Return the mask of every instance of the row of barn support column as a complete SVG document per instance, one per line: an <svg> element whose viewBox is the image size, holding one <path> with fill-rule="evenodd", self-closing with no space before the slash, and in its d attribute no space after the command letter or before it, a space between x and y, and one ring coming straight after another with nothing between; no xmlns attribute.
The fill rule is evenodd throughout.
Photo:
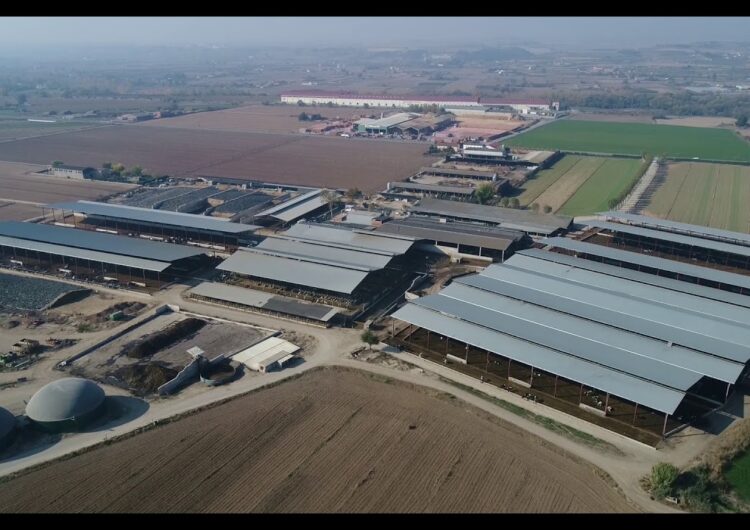
<svg viewBox="0 0 750 530"><path fill-rule="evenodd" d="M517 382L522 386L526 386L530 389L534 389L534 374L541 375L535 367L503 356L484 349L486 355L483 373L491 375L490 367L491 357L506 358L508 364L505 378L510 382ZM469 366L469 351L472 347L469 343L463 342L415 325L409 324L403 332L403 341L412 345L418 345L409 341L410 337L419 330L426 332L426 349L436 352L433 335L437 334L445 345L440 348L444 356L443 363L447 364L449 352L452 344L457 344L464 352L463 362ZM607 392L599 391L604 394L603 408L600 412L606 417L619 423L626 423L640 430L636 424L640 405L636 402L631 402L634 406L632 418L625 422L620 419L613 418L609 415L611 394ZM527 367L531 370L528 379L520 380L514 376L512 369L515 365L521 368ZM580 382L576 382L578 389L577 405L582 408L586 406L583 402L585 388L591 388ZM669 413L663 413L663 422L660 426L661 437L666 437L668 422L670 417ZM559 375L554 374L554 382L551 396L558 399L563 399L558 396L558 384L561 379ZM392 325L391 336L395 337L395 321ZM731 386L727 385L727 397ZM482 376L479 381L485 381Z"/></svg>

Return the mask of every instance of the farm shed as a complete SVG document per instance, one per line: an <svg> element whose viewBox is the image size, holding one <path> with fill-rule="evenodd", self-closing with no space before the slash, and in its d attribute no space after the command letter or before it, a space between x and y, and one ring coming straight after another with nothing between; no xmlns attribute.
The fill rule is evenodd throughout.
<svg viewBox="0 0 750 530"><path fill-rule="evenodd" d="M716 301L708 303L704 298L603 275L580 269L566 275L568 267L520 253L500 265L492 265L479 274L460 278L439 293L414 300L393 315L417 328L419 348L475 368L477 377L501 377L547 394L553 404L558 400L561 381L566 385L568 404L612 420L615 431L618 424L645 429L661 436L721 405L746 368L750 355L750 330L740 322L750 319L750 309ZM661 415L661 421L638 426L638 410ZM591 391L602 398L588 402ZM430 332L435 335L430 346ZM409 347L409 332L405 344Z"/></svg>
<svg viewBox="0 0 750 530"><path fill-rule="evenodd" d="M9 221L0 223L0 259L10 265L25 268L44 269L48 272L124 283L138 282L148 287L160 287L163 281L191 272L205 263L206 255L200 250L185 246L149 241L121 236L56 226Z"/></svg>
<svg viewBox="0 0 750 530"><path fill-rule="evenodd" d="M255 221L261 224L270 224L279 222L288 225L304 217L314 214L329 206L327 202L321 195L323 190L313 190L255 214Z"/></svg>
<svg viewBox="0 0 750 530"><path fill-rule="evenodd" d="M277 337L270 337L232 356L232 360L245 364L248 368L263 373L277 369L281 369L288 363L297 357L295 354L301 349L298 346Z"/></svg>
<svg viewBox="0 0 750 530"><path fill-rule="evenodd" d="M540 215L529 211L468 203L425 198L418 205L411 208L413 214L437 218L445 218L463 221L476 222L524 232L530 235L540 235L547 236L556 234L569 228L572 222L572 217L552 215Z"/></svg>
<svg viewBox="0 0 750 530"><path fill-rule="evenodd" d="M64 219L66 213L81 214L85 216L85 223L95 228L113 229L119 233L149 234L163 238L176 238L180 242L188 244L199 242L226 247L236 247L242 242L252 239L252 235L259 227L252 225L233 223L227 220L192 214L89 201L78 201L52 204L42 208L52 210L53 217L59 209Z"/></svg>

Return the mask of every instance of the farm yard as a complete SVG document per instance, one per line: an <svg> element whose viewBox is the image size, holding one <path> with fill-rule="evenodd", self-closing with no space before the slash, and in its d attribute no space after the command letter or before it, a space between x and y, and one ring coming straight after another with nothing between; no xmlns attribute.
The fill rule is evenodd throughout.
<svg viewBox="0 0 750 530"><path fill-rule="evenodd" d="M524 184L519 200L524 207L536 203L542 209L546 206L550 206L553 212L571 216L591 214L608 208L608 201L628 186L637 175L642 163L641 159L610 158L575 155L566 155L550 168L539 172L531 179Z"/></svg>
<svg viewBox="0 0 750 530"><path fill-rule="evenodd" d="M126 126L102 127L94 131L84 131L11 142L0 143L0 159L43 164L59 159L73 165L98 165L105 161L117 161L129 166L139 165L149 173L177 176L206 175L325 187L357 187L365 191L375 191L383 188L388 181L403 179L435 161L437 157L424 155L426 148L424 144L299 135L288 135L180 129L164 127ZM4 197L0 189L0 200Z"/></svg>
<svg viewBox="0 0 750 530"><path fill-rule="evenodd" d="M595 469L516 427L441 393L352 370L328 368L259 391L65 460L55 462L0 483L0 512L299 512L623 512L632 510L626 501L599 476Z"/></svg>
<svg viewBox="0 0 750 530"><path fill-rule="evenodd" d="M750 232L750 210L747 206L747 199L750 195L750 167L736 165L682 162L668 164L665 180L653 194L643 213L657 217L683 222L746 233Z"/></svg>
<svg viewBox="0 0 750 530"><path fill-rule="evenodd" d="M750 145L729 129L705 128L639 123L621 123L573 120L563 120L553 122L508 140L507 145L536 149L557 149L565 151L640 155L646 153L661 156L691 158L695 157L712 160L741 161L750 161Z"/></svg>
<svg viewBox="0 0 750 530"><path fill-rule="evenodd" d="M298 119L299 114L305 111L308 115L319 114L328 119L349 119L362 116L374 112L367 109L343 107L307 106L301 107L288 105L276 106L256 105L217 111L204 112L169 118L148 121L138 125L140 127L163 127L184 129L255 133L275 133L279 134L296 133L299 129L316 122L303 122Z"/></svg>

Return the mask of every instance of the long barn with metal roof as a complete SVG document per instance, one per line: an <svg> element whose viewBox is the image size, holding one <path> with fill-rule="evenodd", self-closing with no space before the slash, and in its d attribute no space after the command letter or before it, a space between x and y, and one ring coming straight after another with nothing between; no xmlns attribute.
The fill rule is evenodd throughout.
<svg viewBox="0 0 750 530"><path fill-rule="evenodd" d="M566 264L544 259L553 252L533 250L514 255L502 265L492 265L479 274L460 278L437 294L417 299L397 311L393 316L412 325L396 339L402 344L456 365L460 370L488 381L505 380L545 393L550 405L586 418L596 417L598 423L638 438L638 432L662 436L721 404L744 373L750 357L750 308L708 297L639 282L637 278L618 277L613 269L597 272L576 265L584 260L567 256ZM661 413L662 421L649 423L649 417ZM436 335L430 347L430 332Z"/></svg>
<svg viewBox="0 0 750 530"><path fill-rule="evenodd" d="M551 236L568 229L572 222L572 217L562 216L537 214L530 211L469 203L425 198L416 206L412 207L410 211L416 215L483 223L509 229L522 231L532 235Z"/></svg>
<svg viewBox="0 0 750 530"><path fill-rule="evenodd" d="M176 275L184 274L205 264L206 256L203 251L192 247L155 242L115 235L42 224L8 221L0 223L0 258L9 265L35 269L42 269L57 275L62 274L123 283L136 282L144 287L158 286Z"/></svg>
<svg viewBox="0 0 750 530"><path fill-rule="evenodd" d="M592 243L559 237L543 239L541 243L553 248L569 252L575 255L588 259L630 268L639 271L684 281L695 284L743 294L750 294L750 277L722 270L706 267L684 262Z"/></svg>
<svg viewBox="0 0 750 530"><path fill-rule="evenodd" d="M365 301L388 286L388 268L409 250L415 242L413 238L326 226L298 223L282 235L269 237L252 249L241 249L217 267L220 270L238 275L257 283L248 285L255 288L275 286L291 292L300 291L311 296L316 292L349 300ZM337 303L323 299L322 303Z"/></svg>
<svg viewBox="0 0 750 530"><path fill-rule="evenodd" d="M323 190L317 189L300 195L294 198L255 214L254 218L256 222L265 225L275 223L279 223L287 225L293 223L302 218L312 215L328 206L328 203L322 195Z"/></svg>
<svg viewBox="0 0 750 530"><path fill-rule="evenodd" d="M646 228L681 234L689 236L726 242L738 245L750 246L750 234L696 225L651 217L646 216L613 211L597 213L597 215L604 220L639 226Z"/></svg>
<svg viewBox="0 0 750 530"><path fill-rule="evenodd" d="M260 227L253 225L239 224L223 219L200 215L114 204L86 201L77 201L51 204L42 208L51 210L54 217L59 209L64 219L66 212L85 215L85 223L97 228L116 231L120 233L128 233L151 234L165 238L177 237L180 242L189 243L195 241L200 241L217 245L235 247L242 241L252 239L252 234Z"/></svg>

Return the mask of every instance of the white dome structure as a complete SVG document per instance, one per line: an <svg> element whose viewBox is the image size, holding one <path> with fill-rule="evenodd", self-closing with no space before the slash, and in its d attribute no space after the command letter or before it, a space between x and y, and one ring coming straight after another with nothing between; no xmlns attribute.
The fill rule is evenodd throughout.
<svg viewBox="0 0 750 530"><path fill-rule="evenodd" d="M36 392L26 406L26 416L32 421L44 429L56 431L79 428L97 416L103 409L105 394L101 387L91 380L80 378L63 378L46 385Z"/></svg>

